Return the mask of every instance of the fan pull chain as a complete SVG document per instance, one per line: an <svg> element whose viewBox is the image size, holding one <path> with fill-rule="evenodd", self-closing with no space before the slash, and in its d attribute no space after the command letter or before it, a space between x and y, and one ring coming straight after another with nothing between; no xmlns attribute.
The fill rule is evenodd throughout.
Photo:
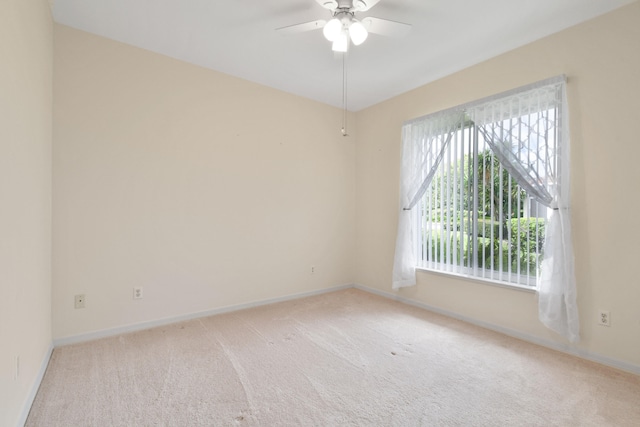
<svg viewBox="0 0 640 427"><path fill-rule="evenodd" d="M346 64L347 56L347 52L343 52L343 59L342 63L343 69L343 95L342 99L343 113L342 128L341 130L344 137L348 136L347 129L347 62Z"/></svg>

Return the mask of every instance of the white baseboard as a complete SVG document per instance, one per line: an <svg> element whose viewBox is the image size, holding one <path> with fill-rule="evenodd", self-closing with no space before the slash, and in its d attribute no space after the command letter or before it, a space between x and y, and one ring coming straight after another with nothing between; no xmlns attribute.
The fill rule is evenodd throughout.
<svg viewBox="0 0 640 427"><path fill-rule="evenodd" d="M453 318L535 344L618 369L640 375L640 366L549 340L462 315L388 292L358 284L347 284L318 290L287 295L286 296L256 301L188 314L101 330L57 339L53 341L53 348L65 345L89 341L147 329L187 320L219 314L311 296L352 288L357 289ZM45 363L42 376L46 368ZM33 396L35 398L36 386ZM41 382L41 377L37 384Z"/></svg>
<svg viewBox="0 0 640 427"><path fill-rule="evenodd" d="M389 292L383 291L355 283L354 287L360 290L371 293L400 302L430 311L439 314L469 323L525 341L558 351L569 354L604 365L635 374L640 376L640 366L591 352L548 340L490 323L482 321L446 310L442 309Z"/></svg>
<svg viewBox="0 0 640 427"><path fill-rule="evenodd" d="M281 302L352 288L354 284L347 284L318 290L299 293L273 298L235 305L209 310L143 322L112 328L105 329L83 334L69 336L53 340L53 347L58 347L66 345L80 343L142 330L193 319L241 310L249 308Z"/></svg>
<svg viewBox="0 0 640 427"><path fill-rule="evenodd" d="M31 387L31 389L23 406L17 426L21 427L25 424L31 408L41 383L43 379L51 357L54 348L52 344L50 344L42 360L40 368L34 381Z"/></svg>

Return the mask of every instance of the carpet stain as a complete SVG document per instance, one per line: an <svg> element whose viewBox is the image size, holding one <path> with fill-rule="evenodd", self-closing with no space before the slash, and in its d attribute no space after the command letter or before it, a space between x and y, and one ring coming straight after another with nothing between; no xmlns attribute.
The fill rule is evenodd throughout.
<svg viewBox="0 0 640 427"><path fill-rule="evenodd" d="M252 415L251 410L241 410L240 413L242 413L234 418L235 424L239 424L248 421L247 416L248 415Z"/></svg>

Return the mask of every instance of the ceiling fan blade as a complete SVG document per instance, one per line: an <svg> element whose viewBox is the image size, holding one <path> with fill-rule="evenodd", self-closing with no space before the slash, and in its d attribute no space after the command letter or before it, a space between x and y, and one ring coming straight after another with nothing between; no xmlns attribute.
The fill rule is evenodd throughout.
<svg viewBox="0 0 640 427"><path fill-rule="evenodd" d="M409 24L378 18L372 17L367 17L360 20L366 29L371 33L392 37L401 37L406 35L410 30L412 26Z"/></svg>
<svg viewBox="0 0 640 427"><path fill-rule="evenodd" d="M279 28L275 30L284 35L291 35L323 28L326 23L326 20L317 20L315 21L307 22Z"/></svg>
<svg viewBox="0 0 640 427"><path fill-rule="evenodd" d="M370 9L377 4L380 0L354 0L353 3L354 7L356 11L366 11ZM322 0L317 0L320 1Z"/></svg>

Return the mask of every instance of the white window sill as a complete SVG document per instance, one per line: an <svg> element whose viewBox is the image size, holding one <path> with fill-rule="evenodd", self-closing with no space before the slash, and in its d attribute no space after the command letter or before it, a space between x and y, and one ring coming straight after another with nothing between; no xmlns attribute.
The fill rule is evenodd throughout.
<svg viewBox="0 0 640 427"><path fill-rule="evenodd" d="M416 270L423 272L450 277L467 281L488 285L495 286L532 293L537 293L537 287L515 284L511 284L500 281L457 273L451 272L446 272L438 270L430 269L426 267L416 266Z"/></svg>

